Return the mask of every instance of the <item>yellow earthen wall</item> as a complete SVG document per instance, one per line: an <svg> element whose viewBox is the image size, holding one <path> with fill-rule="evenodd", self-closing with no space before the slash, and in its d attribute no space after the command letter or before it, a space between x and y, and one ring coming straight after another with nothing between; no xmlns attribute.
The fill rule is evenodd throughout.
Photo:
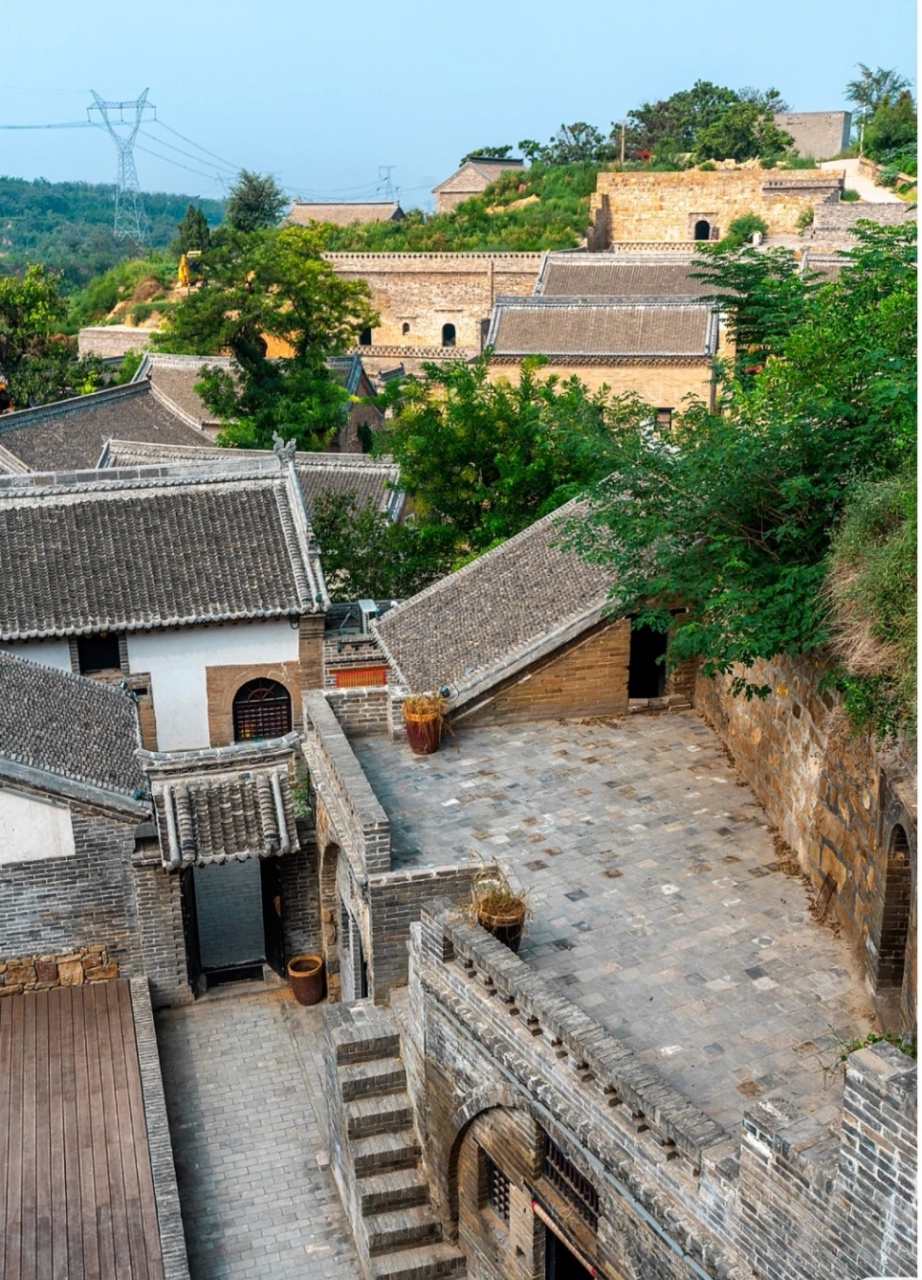
<svg viewBox="0 0 922 1280"><path fill-rule="evenodd" d="M712 373L708 365L703 361L697 364L680 366L652 363L645 365L623 364L601 365L566 365L550 364L542 368L541 377L554 374L562 379L575 376L593 392L606 385L616 394L634 392L656 408L666 407L679 410L686 395L693 394L707 401ZM519 366L495 363L489 366L489 376L492 382L505 378L514 383L518 380Z"/></svg>
<svg viewBox="0 0 922 1280"><path fill-rule="evenodd" d="M763 184L779 174L777 170L741 169L709 172L697 170L670 173L601 172L589 206L594 223L604 226L603 244L595 244L596 249L613 242L685 242L694 240L694 221L701 217L716 225L723 236L734 218L750 212L764 218L771 234L796 234L798 216L824 198L816 189L799 192L791 189L777 194L763 192ZM797 181L807 181L812 171L797 170ZM822 181L840 175L822 171Z"/></svg>

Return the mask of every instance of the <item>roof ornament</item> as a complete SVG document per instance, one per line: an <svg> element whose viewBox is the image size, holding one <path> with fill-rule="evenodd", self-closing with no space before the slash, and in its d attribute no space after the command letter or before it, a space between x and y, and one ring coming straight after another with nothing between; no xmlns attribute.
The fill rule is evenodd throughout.
<svg viewBox="0 0 922 1280"><path fill-rule="evenodd" d="M279 459L281 465L295 461L296 441L293 437L286 444L278 433L273 433L273 449Z"/></svg>

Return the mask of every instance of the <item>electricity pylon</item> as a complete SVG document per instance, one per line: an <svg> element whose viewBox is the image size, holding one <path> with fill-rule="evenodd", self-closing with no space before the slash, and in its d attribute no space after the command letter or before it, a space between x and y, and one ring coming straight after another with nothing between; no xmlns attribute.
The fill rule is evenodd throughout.
<svg viewBox="0 0 922 1280"><path fill-rule="evenodd" d="M88 119L95 124L92 113L97 110L101 117L100 124L106 128L115 144L118 154L118 171L115 202L114 233L116 240L131 238L141 247L149 241L150 225L140 195L140 188L133 155L133 147L142 122L156 119L156 108L146 101L149 88L135 101L105 101L94 91L95 106L88 107ZM116 126L128 126L125 134L116 131ZM109 114L118 112L118 119Z"/></svg>

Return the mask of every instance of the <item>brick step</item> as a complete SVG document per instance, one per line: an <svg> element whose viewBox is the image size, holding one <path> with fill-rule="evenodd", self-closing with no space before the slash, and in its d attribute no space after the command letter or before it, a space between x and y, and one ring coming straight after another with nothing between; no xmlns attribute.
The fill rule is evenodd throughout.
<svg viewBox="0 0 922 1280"><path fill-rule="evenodd" d="M416 1169L421 1155L421 1149L412 1129L394 1133L382 1133L351 1140L350 1146L356 1178L361 1179L398 1170Z"/></svg>
<svg viewBox="0 0 922 1280"><path fill-rule="evenodd" d="M407 1094L403 1093L361 1098L344 1104L347 1137L353 1139L379 1134L395 1133L413 1125L413 1115Z"/></svg>
<svg viewBox="0 0 922 1280"><path fill-rule="evenodd" d="M442 1236L442 1224L427 1205L399 1209L365 1218L364 1222L369 1251L372 1256L438 1242Z"/></svg>
<svg viewBox="0 0 922 1280"><path fill-rule="evenodd" d="M338 1068L342 1098L346 1103L362 1097L384 1095L406 1091L406 1073L402 1061L397 1057L389 1057L345 1065Z"/></svg>
<svg viewBox="0 0 922 1280"><path fill-rule="evenodd" d="M398 1209L427 1204L429 1200L429 1188L421 1172L415 1166L372 1175L361 1180L358 1188L361 1213L365 1216L375 1215Z"/></svg>
<svg viewBox="0 0 922 1280"><path fill-rule="evenodd" d="M466 1273L466 1261L464 1255L454 1246L442 1242L428 1246L408 1249L371 1259L373 1280L441 1280L445 1277L463 1277Z"/></svg>
<svg viewBox="0 0 922 1280"><path fill-rule="evenodd" d="M332 1031L332 1038L336 1053L336 1060L339 1065L399 1056L400 1044L398 1035L389 1016L385 1012L365 1003L353 1006L341 1006L341 1012L335 1018L335 1025Z"/></svg>

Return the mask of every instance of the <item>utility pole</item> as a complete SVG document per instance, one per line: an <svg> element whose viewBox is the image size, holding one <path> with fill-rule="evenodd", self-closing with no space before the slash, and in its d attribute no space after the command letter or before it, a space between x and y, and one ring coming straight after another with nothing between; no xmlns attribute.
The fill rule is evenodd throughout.
<svg viewBox="0 0 922 1280"><path fill-rule="evenodd" d="M395 165L379 165L379 181L383 181L385 185L384 191L385 199L390 200L394 198L394 190L391 175L392 171L398 166Z"/></svg>
<svg viewBox="0 0 922 1280"><path fill-rule="evenodd" d="M141 247L149 241L150 226L140 195L140 188L133 156L133 147L142 122L156 119L156 108L147 102L148 88L138 99L126 101L104 101L95 91L91 91L96 104L87 109L89 122L106 128L117 149L118 165L115 202L114 233L116 240L131 238ZM125 126L128 130L124 134L116 131L116 126ZM101 118L98 122L93 117L93 112L98 112Z"/></svg>
<svg viewBox="0 0 922 1280"><path fill-rule="evenodd" d="M621 124L620 139L620 162L623 166L625 159L625 139L626 121L622 120Z"/></svg>

